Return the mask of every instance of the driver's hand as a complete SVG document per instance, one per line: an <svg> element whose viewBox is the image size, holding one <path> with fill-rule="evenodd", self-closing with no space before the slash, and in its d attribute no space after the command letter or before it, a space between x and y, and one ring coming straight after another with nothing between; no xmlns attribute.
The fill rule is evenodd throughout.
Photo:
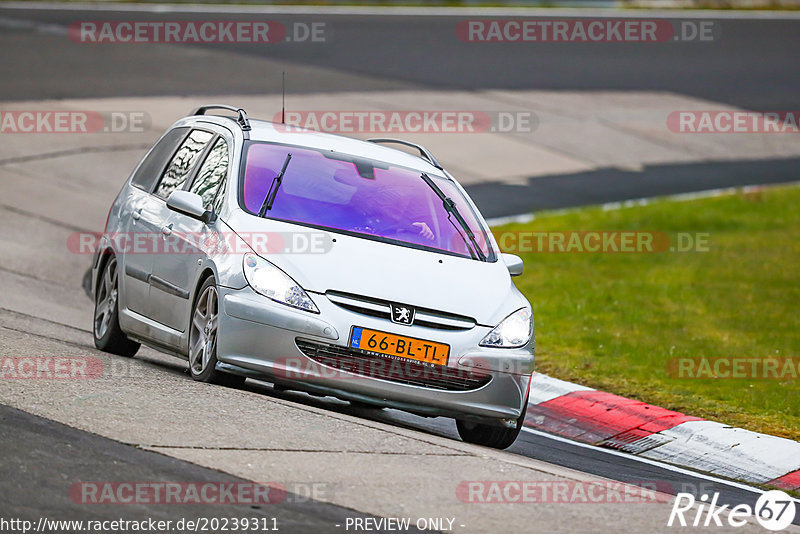
<svg viewBox="0 0 800 534"><path fill-rule="evenodd" d="M434 240L434 235L433 233L426 223L422 222L418 222L416 223L412 223L412 226L416 227L420 229L419 233L424 239L429 240Z"/></svg>

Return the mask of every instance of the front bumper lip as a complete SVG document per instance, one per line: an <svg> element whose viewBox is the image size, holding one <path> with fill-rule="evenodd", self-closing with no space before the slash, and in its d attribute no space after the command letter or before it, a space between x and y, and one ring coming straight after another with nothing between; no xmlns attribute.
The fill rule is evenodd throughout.
<svg viewBox="0 0 800 534"><path fill-rule="evenodd" d="M397 327L382 319L359 314L338 307L322 296L314 295L321 314L311 314L276 303L257 294L248 287L240 290L221 288L222 299L217 356L221 370L262 378L292 389L395 408L423 415L499 420L517 418L521 412L533 368L533 355L530 349L502 349L477 347L477 341L488 331L488 327L478 327L464 331L443 331L412 327L401 332L414 337L436 339L451 345L451 358L448 366L453 369L481 369L491 374L491 380L482 387L465 391L436 389L341 371L313 373L323 365L309 358L297 347L296 340L302 338L345 347L347 340L340 339L340 332L347 332L352 325L397 333ZM301 379L286 379L295 375L299 360L303 369L310 369L312 374Z"/></svg>
<svg viewBox="0 0 800 534"><path fill-rule="evenodd" d="M298 382L281 380L270 376L270 379L288 389L303 391L315 395L332 396L343 400L356 401L382 407L397 409L428 417L472 418L478 420L510 420L519 418L520 411L512 407L502 407L481 402L470 402L468 398L464 398L456 405L452 403L437 404L422 402L415 398L403 396L403 400L382 394L378 395L371 392L364 393L359 389L344 388L317 380ZM261 364L241 358L236 364L217 362L217 369L223 371L259 379L264 379L264 372L253 370ZM360 377L373 382L383 382L382 380Z"/></svg>

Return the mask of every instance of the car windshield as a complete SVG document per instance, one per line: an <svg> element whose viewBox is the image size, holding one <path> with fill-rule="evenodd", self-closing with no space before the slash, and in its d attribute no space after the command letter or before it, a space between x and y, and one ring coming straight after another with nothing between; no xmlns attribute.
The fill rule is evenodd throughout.
<svg viewBox="0 0 800 534"><path fill-rule="evenodd" d="M281 171L288 154L292 156L271 207L265 217L321 228L334 230L353 235L461 256L478 258L482 255L469 250L476 245L488 261L494 261L495 255L489 245L485 229L467 201L453 182L440 176L429 175L442 192L452 200L476 239L474 244L453 214L448 212L434 190L421 178L421 171L382 162L334 152L268 143L249 143L245 157L245 168L240 197L245 210L253 214L258 214L274 179Z"/></svg>

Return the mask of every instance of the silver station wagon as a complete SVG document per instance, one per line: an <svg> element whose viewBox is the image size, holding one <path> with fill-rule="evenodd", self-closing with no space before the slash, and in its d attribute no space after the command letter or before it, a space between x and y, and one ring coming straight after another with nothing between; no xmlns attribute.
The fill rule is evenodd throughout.
<svg viewBox="0 0 800 534"><path fill-rule="evenodd" d="M187 360L193 380L236 386L248 377L270 381L276 388L336 397L363 406L395 408L423 416L454 418L463 440L502 449L512 445L523 423L533 368L533 317L530 305L510 279L523 271L521 258L501 253L486 223L463 189L425 147L397 139L359 140L250 119L243 109L212 104L178 121L161 137L136 168L113 203L93 261L94 339L98 349L132 357L142 343Z"/></svg>

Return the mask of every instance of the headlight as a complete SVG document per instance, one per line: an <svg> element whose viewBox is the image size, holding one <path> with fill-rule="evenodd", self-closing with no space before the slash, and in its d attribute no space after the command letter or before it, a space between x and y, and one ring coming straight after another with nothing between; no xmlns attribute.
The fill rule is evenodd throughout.
<svg viewBox="0 0 800 534"><path fill-rule="evenodd" d="M262 258L252 253L244 254L243 267L245 277L252 288L257 292L277 302L296 308L315 313L319 313L318 309L306 292L291 278L281 270Z"/></svg>
<svg viewBox="0 0 800 534"><path fill-rule="evenodd" d="M531 312L528 308L523 308L513 313L502 321L488 334L483 339L479 345L486 347L514 348L521 347L527 344L531 337L533 332L533 317Z"/></svg>

